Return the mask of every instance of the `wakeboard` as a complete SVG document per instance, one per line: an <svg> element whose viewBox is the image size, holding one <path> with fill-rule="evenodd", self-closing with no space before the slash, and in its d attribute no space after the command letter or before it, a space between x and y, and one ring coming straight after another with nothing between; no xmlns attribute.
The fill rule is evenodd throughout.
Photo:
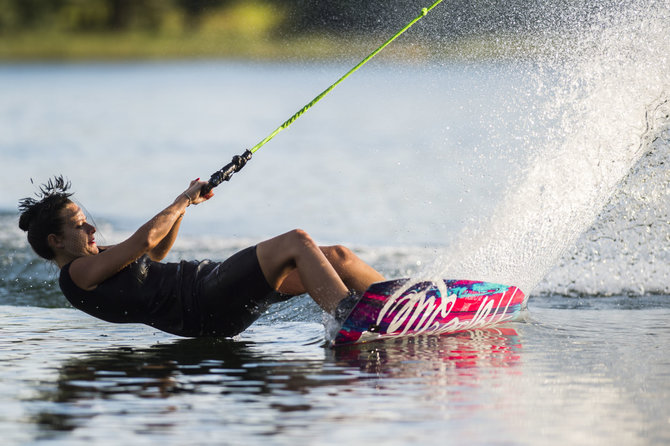
<svg viewBox="0 0 670 446"><path fill-rule="evenodd" d="M518 287L480 281L458 280L419 281L409 279L396 279L371 285L354 307L342 324L330 343L332 347L392 338L428 334L442 334L482 328L518 319L528 300Z"/></svg>

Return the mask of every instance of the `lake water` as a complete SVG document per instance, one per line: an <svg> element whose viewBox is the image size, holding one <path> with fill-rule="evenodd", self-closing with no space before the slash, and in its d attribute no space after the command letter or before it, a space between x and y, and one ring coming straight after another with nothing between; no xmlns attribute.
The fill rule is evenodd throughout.
<svg viewBox="0 0 670 446"><path fill-rule="evenodd" d="M4 444L370 444L667 444L670 440L670 325L670 213L668 159L670 121L667 10L656 14L587 34L560 58L551 56L530 62L395 63L380 61L365 67L254 155L245 169L217 189L214 200L188 210L180 238L168 259L223 259L239 249L297 226L306 229L321 243L345 243L390 278L435 276L491 280L518 285L530 296L528 320L450 336L420 337L333 350L324 347L323 315L306 295L275 306L247 331L234 339L184 340L142 326L106 324L68 307L55 282L56 269L35 258L17 227L16 202L52 175L61 173L71 179L77 198L97 224L100 243L115 243L166 205L195 177L205 177L264 137L348 69L350 63L292 64L213 62L0 65L0 423Z"/></svg>

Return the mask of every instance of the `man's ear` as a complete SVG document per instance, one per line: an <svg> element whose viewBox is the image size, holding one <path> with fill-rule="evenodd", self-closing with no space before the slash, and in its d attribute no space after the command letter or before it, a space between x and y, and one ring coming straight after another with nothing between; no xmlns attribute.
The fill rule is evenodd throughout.
<svg viewBox="0 0 670 446"><path fill-rule="evenodd" d="M59 248L63 248L63 243L62 238L53 233L48 235L47 240L47 241L49 245L52 249Z"/></svg>

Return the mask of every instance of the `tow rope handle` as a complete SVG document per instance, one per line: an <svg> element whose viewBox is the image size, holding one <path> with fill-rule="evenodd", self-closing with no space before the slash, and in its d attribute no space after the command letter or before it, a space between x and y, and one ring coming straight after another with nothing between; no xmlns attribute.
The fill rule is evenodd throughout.
<svg viewBox="0 0 670 446"><path fill-rule="evenodd" d="M317 96L309 103L297 112L269 135L249 150L247 150L241 155L234 156L231 162L216 172L211 176L208 184L201 189L201 195L206 195L215 187L225 181L229 181L233 174L242 169L251 158L254 153L273 138L281 131L285 129L289 126L298 118L329 93L339 84L365 64L377 54L412 26L434 8L444 0L436 0L431 6L421 9L420 13L402 29L397 32L389 39L381 45L329 87Z"/></svg>
<svg viewBox="0 0 670 446"><path fill-rule="evenodd" d="M241 155L236 155L232 158L231 162L212 174L207 185L203 186L201 190L201 196L207 195L214 187L216 187L225 181L229 181L233 174L240 171L252 157L253 153L249 150L247 150Z"/></svg>

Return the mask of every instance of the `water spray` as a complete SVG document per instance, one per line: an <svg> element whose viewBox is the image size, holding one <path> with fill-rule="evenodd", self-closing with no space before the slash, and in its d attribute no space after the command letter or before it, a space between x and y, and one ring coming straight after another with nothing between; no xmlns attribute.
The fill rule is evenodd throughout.
<svg viewBox="0 0 670 446"><path fill-rule="evenodd" d="M266 137L250 149L246 150L243 154L234 156L231 162L213 174L211 176L207 185L204 186L201 193L206 194L224 181L229 181L233 174L242 169L251 158L253 154L273 138L280 132L288 127L308 110L333 90L338 85L364 65L392 42L425 16L444 0L437 0L431 6L423 8L417 16L404 27L397 32L390 38L345 74L287 120Z"/></svg>

